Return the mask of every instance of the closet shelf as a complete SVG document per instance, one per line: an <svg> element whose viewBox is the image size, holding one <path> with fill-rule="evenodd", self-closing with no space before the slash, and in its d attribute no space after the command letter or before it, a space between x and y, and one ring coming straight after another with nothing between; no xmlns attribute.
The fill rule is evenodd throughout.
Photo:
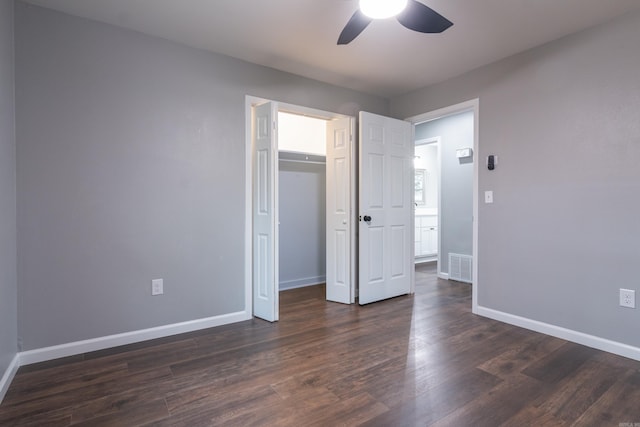
<svg viewBox="0 0 640 427"><path fill-rule="evenodd" d="M279 161L296 162L305 163L322 164L326 164L326 157L322 155L307 153L287 151L281 150L279 153Z"/></svg>

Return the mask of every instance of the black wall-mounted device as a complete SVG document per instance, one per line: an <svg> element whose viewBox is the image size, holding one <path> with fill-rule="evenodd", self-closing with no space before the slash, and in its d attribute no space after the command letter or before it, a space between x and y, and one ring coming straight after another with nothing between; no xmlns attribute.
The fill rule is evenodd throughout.
<svg viewBox="0 0 640 427"><path fill-rule="evenodd" d="M487 167L490 171L494 170L497 163L497 156L493 155L489 155L487 158Z"/></svg>

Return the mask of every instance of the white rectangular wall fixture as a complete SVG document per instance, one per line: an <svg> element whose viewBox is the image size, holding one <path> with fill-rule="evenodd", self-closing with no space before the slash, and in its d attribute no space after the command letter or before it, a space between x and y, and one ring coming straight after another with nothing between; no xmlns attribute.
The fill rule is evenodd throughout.
<svg viewBox="0 0 640 427"><path fill-rule="evenodd" d="M473 152L472 148L464 148L456 150L456 157L459 158L466 158L471 157Z"/></svg>
<svg viewBox="0 0 640 427"><path fill-rule="evenodd" d="M163 294L163 279L153 279L152 282L152 292L151 290L152 296L160 295Z"/></svg>
<svg viewBox="0 0 640 427"><path fill-rule="evenodd" d="M484 195L485 197L485 202L486 204L490 204L493 203L493 191L485 191Z"/></svg>
<svg viewBox="0 0 640 427"><path fill-rule="evenodd" d="M635 292L634 290L624 289L620 289L620 293L619 295L620 301L619 303L621 307L624 307L631 308L635 309Z"/></svg>

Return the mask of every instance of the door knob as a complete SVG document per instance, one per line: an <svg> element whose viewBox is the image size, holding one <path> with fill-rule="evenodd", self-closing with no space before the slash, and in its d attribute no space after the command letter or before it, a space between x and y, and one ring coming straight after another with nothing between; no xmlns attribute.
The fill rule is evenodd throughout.
<svg viewBox="0 0 640 427"><path fill-rule="evenodd" d="M370 222L372 220L371 216L367 215L366 214L363 218L365 222Z"/></svg>

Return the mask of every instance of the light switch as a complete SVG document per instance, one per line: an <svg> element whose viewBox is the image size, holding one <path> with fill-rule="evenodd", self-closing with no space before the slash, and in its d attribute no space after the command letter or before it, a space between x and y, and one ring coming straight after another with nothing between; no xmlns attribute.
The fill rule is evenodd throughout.
<svg viewBox="0 0 640 427"><path fill-rule="evenodd" d="M484 196L485 194L485 202L486 204L490 204L493 203L493 191L485 191Z"/></svg>

